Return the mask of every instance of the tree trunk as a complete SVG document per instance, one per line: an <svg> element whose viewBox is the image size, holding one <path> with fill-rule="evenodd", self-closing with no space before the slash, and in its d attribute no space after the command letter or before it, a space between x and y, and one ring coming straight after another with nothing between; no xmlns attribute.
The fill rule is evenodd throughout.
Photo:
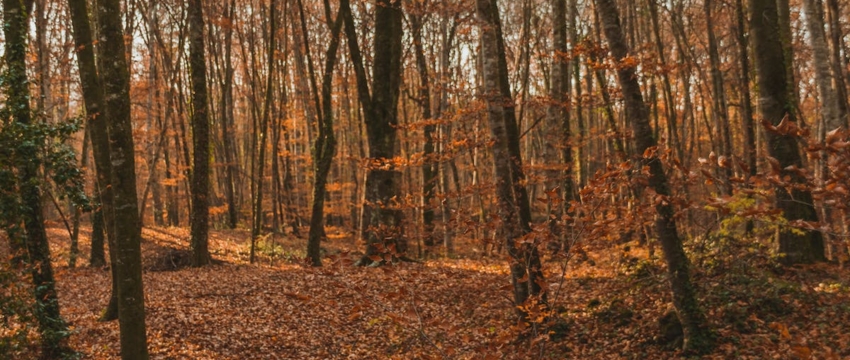
<svg viewBox="0 0 850 360"><path fill-rule="evenodd" d="M781 33L779 17L775 0L749 0L750 18L750 30L753 37L755 59L760 97L760 110L766 125L777 126L781 123L794 123L794 102L788 97L792 86L787 77L785 58L782 45L777 34ZM790 179L791 191L780 185L775 188L777 207L783 211L784 218L788 220L819 221L814 207L811 192L796 185L805 185L806 179L788 167L802 168L802 162L795 134L777 132L769 129L766 132L769 154L779 162L778 179ZM790 264L820 261L825 260L823 239L820 232L786 228L780 230L779 241L779 253L784 254L783 263Z"/></svg>
<svg viewBox="0 0 850 360"><path fill-rule="evenodd" d="M26 259L32 279L35 301L34 312L41 335L42 358L47 359L64 357L70 352L65 343L67 327L61 316L50 257L50 250L44 223L39 175L41 160L39 153L40 141L36 138L16 144L15 152L19 154L16 164L21 203L20 214L24 224ZM32 7L31 0L25 5L23 0L3 0L3 14L5 42L5 61L6 69L4 82L8 84L6 96L7 109L11 109L11 117L24 131L34 125L29 102L30 97L29 86L26 70L28 15Z"/></svg>
<svg viewBox="0 0 850 360"><path fill-rule="evenodd" d="M676 225L675 212L669 199L670 193L668 182L660 159L655 150L657 144L652 135L648 114L637 78L634 67L617 64L617 74L622 90L626 111L630 116L636 144L636 154L643 157L643 165L649 168L649 185L661 198L655 205L657 214L656 228L668 268L668 274L673 296L673 302L684 331L684 340L683 349L687 352L701 353L709 350L711 341L706 321L697 301L694 287L691 281L689 271L689 261L683 249ZM608 43L610 51L616 62L620 62L629 55L629 49L624 40L620 24L616 2L612 0L595 0Z"/></svg>
<svg viewBox="0 0 850 360"><path fill-rule="evenodd" d="M432 122L431 105L431 90L427 64L422 41L422 18L424 9L418 8L416 14L411 14L411 26L416 64L419 77L419 92L417 100L422 111L422 121L426 122L424 129L425 142L424 146L423 163L421 168L423 176L423 210L422 214L424 233L425 256L431 256L435 243L434 226L435 214L433 202L438 178L438 163L435 157L436 124Z"/></svg>
<svg viewBox="0 0 850 360"><path fill-rule="evenodd" d="M235 129L234 121L233 82L234 71L231 56L233 28L229 26L225 28L224 47L225 77L221 92L221 123L222 139L224 150L224 159L226 163L225 172L225 194L228 207L228 226L232 229L236 228L238 221L238 210L234 188L234 184L237 167L236 152L233 133ZM231 0L228 9L228 18L233 22L234 16L235 0Z"/></svg>
<svg viewBox="0 0 850 360"><path fill-rule="evenodd" d="M839 111L839 117L843 126L848 127L850 120L850 104L848 104L848 96L847 79L841 59L841 49L843 45L843 34L840 20L840 12L838 0L826 0L828 10L828 17L830 32L830 38L832 44L830 62L835 80Z"/></svg>
<svg viewBox="0 0 850 360"><path fill-rule="evenodd" d="M666 115L668 137L670 145L676 152L676 154L680 161L683 159L683 147L679 137L677 122L676 105L668 71L661 71L663 86L663 92ZM664 49L664 45L660 30L658 16L658 7L657 0L648 0L653 32L659 64L663 68L667 68L667 59Z"/></svg>
<svg viewBox="0 0 850 360"><path fill-rule="evenodd" d="M530 209L528 197L524 184L524 177L519 148L519 133L514 112L514 103L508 82L507 66L498 11L499 7L496 0L477 0L477 13L481 35L481 68L483 79L483 95L487 103L488 122L493 143L491 147L496 178L499 216L502 222L502 234L505 239L505 247L511 258L510 268L512 280L514 300L521 321L528 321L528 311L519 307L534 302L545 308L546 294L539 285L544 282L537 244L517 243L523 236L531 232L530 223Z"/></svg>
<svg viewBox="0 0 850 360"><path fill-rule="evenodd" d="M744 137L745 160L748 168L748 176L751 177L757 175L757 152L751 95L750 92L750 78L749 47L746 32L744 10L742 0L736 0L737 34L736 38L739 55L740 72L741 112L741 120L743 125ZM754 222L749 220L746 225L746 233L751 234L754 228Z"/></svg>
<svg viewBox="0 0 850 360"><path fill-rule="evenodd" d="M550 97L552 103L548 106L546 116L548 134L544 151L546 165L548 169L545 184L547 192L555 190L557 197L548 200L547 205L549 212L548 221L550 230L558 241L556 248L563 248L566 234L559 233L557 223L562 213L569 213L570 207L570 202L576 199L576 188L573 175L573 147L571 142L570 115L571 102L570 93L570 73L571 69L567 44L567 0L554 0L552 13L554 30L553 43L554 47L552 69L550 76Z"/></svg>
<svg viewBox="0 0 850 360"><path fill-rule="evenodd" d="M109 321L117 319L118 313L118 297L116 270L117 258L113 213L112 164L110 160L110 149L108 129L108 119L101 80L98 74L95 58L93 38L88 15L87 2L83 0L71 0L69 4L77 54L80 79L87 116L87 127L91 132L91 140L97 178L97 201L95 205L97 209L94 215L95 222L101 221L106 234L106 239L109 245L110 270L112 283L110 299L101 317L102 321ZM92 252L102 255L103 249L102 229L100 233L94 233L92 240ZM97 256L92 256L92 265L97 264Z"/></svg>
<svg viewBox="0 0 850 360"><path fill-rule="evenodd" d="M206 67L204 43L204 20L201 0L191 0L188 5L189 38L190 74L192 82L192 107L193 163L191 194L192 198L191 234L192 260L192 266L197 267L204 266L210 263L211 259L208 246L209 218L210 149L209 138L210 131L207 98Z"/></svg>
<svg viewBox="0 0 850 360"><path fill-rule="evenodd" d="M89 264L90 267L95 268L102 267L106 265L104 246L105 242L104 209L103 209L100 191L97 184L95 184L94 209L91 214L92 227Z"/></svg>
<svg viewBox="0 0 850 360"><path fill-rule="evenodd" d="M72 231L70 242L69 260L68 265L71 268L75 268L77 259L79 255L79 234L82 210L79 206L72 206L74 213L72 225L73 230ZM88 167L88 156L90 140L90 131L85 127L83 128L84 134L79 168L85 171Z"/></svg>
<svg viewBox="0 0 850 360"><path fill-rule="evenodd" d="M267 74L265 94L261 119L259 125L259 139L257 147L257 151L258 155L256 172L254 178L256 182L256 187L254 201L254 216L252 230L252 239L250 255L250 261L252 264L255 260L255 246L261 234L264 221L263 198L266 144L268 129L268 125L270 121L272 108L271 103L273 99L274 63L273 56L275 47L276 29L276 1L271 1L270 6L270 27L267 52ZM255 69L259 64L254 64Z"/></svg>
<svg viewBox="0 0 850 360"><path fill-rule="evenodd" d="M111 182L113 193L113 215L112 219L115 237L115 262L118 297L119 321L121 352L123 359L148 359L146 335L144 297L142 278L140 241L141 233L137 199L134 144L130 108L129 90L130 86L129 71L125 54L124 36L121 27L120 5L118 0L103 0L98 2L98 15L100 40L98 46L105 101L105 113L108 120L109 148L109 159L112 165Z"/></svg>
<svg viewBox="0 0 850 360"><path fill-rule="evenodd" d="M342 26L342 17L338 14L331 28L331 37L325 59L325 67L322 79L322 108L321 114L322 122L318 128L318 134L313 150L315 173L314 177L312 207L309 235L308 238L307 255L311 260L313 266L321 266L321 241L324 234L324 205L327 179L336 149L336 140L333 127L332 95L333 75L337 57L337 52L339 45L339 36ZM326 12L330 12L330 6L326 0L325 5Z"/></svg>
<svg viewBox="0 0 850 360"><path fill-rule="evenodd" d="M815 73L815 77L822 110L822 132L827 132L844 126L844 122L839 117L838 98L833 83L834 78L830 64L830 60L829 49L827 45L824 27L824 16L820 2L815 0L803 0L806 23L814 57L813 60Z"/></svg>
<svg viewBox="0 0 850 360"><path fill-rule="evenodd" d="M713 109L712 113L714 120L717 143L718 145L717 152L721 154L731 161L731 139L729 125L728 109L724 87L724 80L720 68L721 64L717 46L717 42L714 30L712 15L713 4L712 0L704 0L704 13L706 17L708 40L708 48L711 72ZM725 195L732 195L732 186L729 180L732 176L732 166L722 166L719 172L722 183L721 187L722 191Z"/></svg>
<svg viewBox="0 0 850 360"><path fill-rule="evenodd" d="M406 248L401 226L402 213L394 203L400 193L401 173L392 162L398 153L397 144L397 109L401 80L402 34L403 32L401 2L397 0L378 0L375 12L374 48L371 94L358 42L355 26L348 1L343 0L340 5L343 9L345 30L349 46L350 57L354 65L359 99L363 110L366 127L370 161L365 183L365 197L364 212L368 218L366 233L367 252L358 262L359 266L370 264L383 253L393 256L404 255Z"/></svg>

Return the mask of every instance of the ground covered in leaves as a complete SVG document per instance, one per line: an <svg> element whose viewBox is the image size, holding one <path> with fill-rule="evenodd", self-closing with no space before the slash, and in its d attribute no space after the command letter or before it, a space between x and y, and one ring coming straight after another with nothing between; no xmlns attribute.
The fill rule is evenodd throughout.
<svg viewBox="0 0 850 360"><path fill-rule="evenodd" d="M248 265L248 233L243 231L214 231L210 245L217 264L200 270L185 266L189 235L185 229L146 228L143 233L144 274L149 346L152 359L340 359L345 358L440 359L613 358L640 359L675 358L680 334L675 322L663 321L671 306L661 261L628 244L593 249L571 260L563 271L557 258L550 259L547 271L553 321L544 330L517 340L523 329L514 325L506 262L502 255L484 258L470 253L460 259L432 260L372 268L353 267L357 246L347 233L329 229L324 268L303 267L303 239L264 238L259 247L260 262ZM850 272L835 265L820 265L783 269L749 245L726 244L726 250L738 256L693 255L702 301L716 336L716 350L705 358L778 359L850 359ZM119 354L118 323L97 321L110 293L107 269L67 266L67 233L56 227L50 231L63 316L71 325L70 345L88 359L115 359ZM35 357L34 347L20 347L10 356L20 358ZM81 242L84 255L89 249L85 230Z"/></svg>

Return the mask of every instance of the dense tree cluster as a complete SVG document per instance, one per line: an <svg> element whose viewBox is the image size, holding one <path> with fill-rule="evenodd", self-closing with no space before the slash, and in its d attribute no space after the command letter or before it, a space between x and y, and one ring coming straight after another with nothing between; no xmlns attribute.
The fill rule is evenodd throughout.
<svg viewBox="0 0 850 360"><path fill-rule="evenodd" d="M784 266L848 259L848 75L850 64L850 6L837 0L639 0L436 1L432 0L238 0L222 1L124 0L3 0L3 54L0 71L0 224L9 242L9 267L30 271L45 357L67 354L44 219L63 219L71 238L70 267L76 266L80 227L92 225L90 266L111 264L112 296L101 318L120 321L122 358L148 358L140 243L143 226L191 228L191 266L202 267L214 262L210 228L251 229L249 262L277 236L304 237L304 254L312 266L322 266L327 226L349 230L358 243L357 266L381 266L455 256L461 243L489 255L505 254L517 318L535 335L545 333L554 313L549 300L549 264L566 264L602 238L622 244L633 240L653 253L660 246L686 353L710 351L713 341L692 275L689 243L719 230L730 236L774 239L776 256Z"/></svg>

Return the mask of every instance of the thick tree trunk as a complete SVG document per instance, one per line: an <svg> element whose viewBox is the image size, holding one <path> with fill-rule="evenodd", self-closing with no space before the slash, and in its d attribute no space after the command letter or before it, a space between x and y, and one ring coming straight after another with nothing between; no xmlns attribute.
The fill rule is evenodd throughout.
<svg viewBox="0 0 850 360"><path fill-rule="evenodd" d="M103 249L103 229L106 234L106 239L109 245L110 269L112 282L110 299L100 319L106 321L116 320L118 315L118 296L116 272L117 255L116 250L113 214L113 199L111 182L112 164L110 160L110 149L108 129L108 119L101 80L98 74L95 58L93 38L88 16L87 2L83 0L71 0L69 4L77 54L80 79L87 116L87 127L91 132L91 139L97 179L97 209L94 215L95 222L100 221L102 226L100 233L94 233L92 240L92 266L98 263L96 254L102 257Z"/></svg>
<svg viewBox="0 0 850 360"><path fill-rule="evenodd" d="M356 30L348 1L343 0L340 5L343 10L345 30L349 46L349 53L355 69L359 99L363 110L367 133L370 163L365 182L365 197L364 212L368 218L366 233L367 253L358 261L358 265L367 265L382 253L403 256L407 245L402 235L401 221L402 213L394 203L399 194L401 179L401 173L393 162L398 152L396 145L398 120L397 109L401 80L402 34L403 32L401 2L397 0L378 0L375 11L375 23L374 48L371 95L357 38Z"/></svg>
<svg viewBox="0 0 850 360"><path fill-rule="evenodd" d="M189 38L190 74L192 82L192 121L193 143L193 164L191 193L192 199L191 233L192 261L192 266L197 267L209 264L211 260L208 245L209 219L210 150L209 137L210 129L207 99L206 66L204 43L204 20L201 0L191 0L188 5Z"/></svg>
<svg viewBox="0 0 850 360"><path fill-rule="evenodd" d="M649 168L649 185L663 200L656 203L656 228L668 268L668 274L673 296L673 302L684 331L684 342L683 347L686 352L703 352L709 350L711 342L706 320L699 306L689 272L689 261L683 249L676 225L675 212L669 199L663 199L671 195L667 178L660 159L653 149L658 145L652 135L648 113L641 92L634 67L617 64L617 74L624 98L626 111L630 116L632 129L634 133L636 145L635 153L643 157L642 163ZM595 0L608 43L610 51L616 62L620 62L629 55L629 49L623 38L616 2L612 0Z"/></svg>
<svg viewBox="0 0 850 360"><path fill-rule="evenodd" d="M95 189L95 194L94 201L95 207L91 214L92 227L90 251L89 266L94 268L106 266L105 251L104 252L105 238L104 213L102 203L100 189Z"/></svg>
<svg viewBox="0 0 850 360"><path fill-rule="evenodd" d="M764 122L774 127L783 122L794 123L794 102L789 96L791 85L787 76L785 58L779 36L781 32L776 0L749 0L750 18L750 32L753 37L755 61L760 97L760 108ZM817 221L818 217L813 205L813 200L810 192L797 186L805 184L806 179L788 167L802 168L802 162L795 134L766 130L769 154L779 162L779 179L790 179L791 190L783 186L776 186L775 191L777 206L788 221ZM779 234L779 250L787 264L821 261L825 259L822 235L818 232L785 228Z"/></svg>
<svg viewBox="0 0 850 360"><path fill-rule="evenodd" d="M799 113L799 107L800 103L797 79L793 65L794 52L793 45L794 37L791 25L791 13L790 0L775 0L778 17L779 30L774 34L780 41L783 52L783 62L785 65L786 78L788 81L787 93L786 98L789 99L789 105L792 118L797 118ZM798 119L802 123L804 119Z"/></svg>
<svg viewBox="0 0 850 360"><path fill-rule="evenodd" d="M113 223L115 239L115 247L110 250L115 253L115 278L117 283L121 353L123 359L148 359L146 336L144 297L141 268L141 252L140 248L141 234L136 186L135 157L129 93L130 83L123 32L121 28L121 15L119 0L103 0L98 2L98 15L100 40L98 44L101 74L103 81L105 112L108 123L109 145L109 160L112 165L111 178L111 188L113 192Z"/></svg>

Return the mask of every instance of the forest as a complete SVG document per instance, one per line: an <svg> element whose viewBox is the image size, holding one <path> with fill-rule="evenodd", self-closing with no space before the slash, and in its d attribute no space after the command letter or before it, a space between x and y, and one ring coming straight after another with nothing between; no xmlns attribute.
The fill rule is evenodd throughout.
<svg viewBox="0 0 850 360"><path fill-rule="evenodd" d="M0 359L662 359L850 359L850 28L850 2L835 0L2 0L0 87Z"/></svg>

